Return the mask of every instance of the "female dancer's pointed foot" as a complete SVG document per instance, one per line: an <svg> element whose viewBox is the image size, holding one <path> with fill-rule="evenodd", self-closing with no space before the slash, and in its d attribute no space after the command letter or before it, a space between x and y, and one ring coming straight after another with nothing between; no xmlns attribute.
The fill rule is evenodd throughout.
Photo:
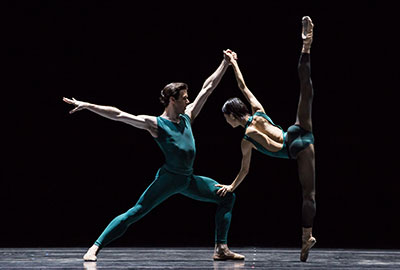
<svg viewBox="0 0 400 270"><path fill-rule="evenodd" d="M304 16L302 19L302 39L304 40L310 38L312 38L313 33L313 29L314 25L312 22L311 18L308 16Z"/></svg>
<svg viewBox="0 0 400 270"><path fill-rule="evenodd" d="M302 243L302 248L301 250L300 259L302 262L306 262L307 261L310 249L316 244L316 239L312 236L311 231L312 233L312 228L303 228Z"/></svg>
<svg viewBox="0 0 400 270"><path fill-rule="evenodd" d="M217 244L215 247L214 255L213 256L213 260L219 261L230 260L244 260L246 256L230 251L226 244Z"/></svg>
<svg viewBox="0 0 400 270"><path fill-rule="evenodd" d="M304 16L302 19L302 32L301 37L302 35L303 45L302 52L305 53L310 53L311 44L313 39L313 29L314 25L312 22L311 18L308 16Z"/></svg>
<svg viewBox="0 0 400 270"><path fill-rule="evenodd" d="M83 257L84 261L90 261L94 262L97 261L97 255L99 251L99 247L95 245L93 245L86 253Z"/></svg>

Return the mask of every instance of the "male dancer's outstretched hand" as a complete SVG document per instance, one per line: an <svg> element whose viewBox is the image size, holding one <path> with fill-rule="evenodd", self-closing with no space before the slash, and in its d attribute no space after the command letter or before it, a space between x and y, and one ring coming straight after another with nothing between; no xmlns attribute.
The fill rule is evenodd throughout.
<svg viewBox="0 0 400 270"><path fill-rule="evenodd" d="M70 99L64 97L63 100L65 102L69 104L71 104L75 106L75 108L69 112L71 114L75 112L86 108L86 104L88 103L80 101L79 101L75 99L74 98Z"/></svg>

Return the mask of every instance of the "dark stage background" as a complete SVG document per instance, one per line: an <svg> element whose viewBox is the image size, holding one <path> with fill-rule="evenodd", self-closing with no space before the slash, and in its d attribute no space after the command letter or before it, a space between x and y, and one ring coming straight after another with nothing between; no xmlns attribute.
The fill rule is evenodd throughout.
<svg viewBox="0 0 400 270"><path fill-rule="evenodd" d="M188 82L190 99L194 99L205 80L220 64L223 49L230 48L238 53L240 66L249 87L261 102L272 119L285 129L294 123L298 98L297 63L301 47L301 17L310 15L315 25L315 36L312 49L312 77L315 91L313 121L316 145L317 183L317 215L314 228L319 247L352 248L399 248L400 232L396 139L397 113L395 94L397 89L398 65L394 64L395 19L390 8L367 1L343 5L321 1L292 4L287 3L244 1L240 3L189 1L181 5L167 1L146 3L110 1L16 1L6 4L7 21L4 38L6 75L2 89L2 138L0 247L55 246L90 246L113 218L133 206L163 162L163 155L149 134L124 124L111 121L85 110L69 116L71 106L62 102L63 96L99 104L115 106L133 114L160 115L163 109L158 100L160 90L171 81ZM301 193L295 161L273 159L254 151L250 174L236 191L237 197L230 233L230 245L292 247L300 245L301 223ZM215 205L190 200L178 195L169 199L129 229L113 246L146 246L213 245ZM237 87L233 71L229 69L193 125L197 148L195 173L211 177L222 183L230 184L240 168L240 142L244 129L232 129L225 121L220 109L226 98L242 95Z"/></svg>

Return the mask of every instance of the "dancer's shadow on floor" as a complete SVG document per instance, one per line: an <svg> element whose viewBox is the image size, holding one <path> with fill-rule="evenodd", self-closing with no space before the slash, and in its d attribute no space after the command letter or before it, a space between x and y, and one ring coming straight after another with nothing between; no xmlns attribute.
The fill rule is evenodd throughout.
<svg viewBox="0 0 400 270"><path fill-rule="evenodd" d="M239 261L214 261L213 264L214 268L212 269L216 270L227 269L235 270L240 269L244 269L245 265L245 262L243 261L237 262Z"/></svg>
<svg viewBox="0 0 400 270"><path fill-rule="evenodd" d="M97 270L97 263L95 262L84 262L83 265L84 270Z"/></svg>

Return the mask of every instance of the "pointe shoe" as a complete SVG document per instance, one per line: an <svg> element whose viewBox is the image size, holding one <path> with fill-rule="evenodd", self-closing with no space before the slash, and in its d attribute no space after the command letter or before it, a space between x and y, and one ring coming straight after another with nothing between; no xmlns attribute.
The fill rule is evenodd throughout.
<svg viewBox="0 0 400 270"><path fill-rule="evenodd" d="M301 37L302 35L303 45L302 52L305 53L309 53L310 51L311 45L313 38L313 29L314 25L312 22L311 18L308 16L304 16L302 19L302 32Z"/></svg>
<svg viewBox="0 0 400 270"><path fill-rule="evenodd" d="M88 261L93 262L97 261L97 255L96 257L98 250L98 248L91 247L83 257L84 261Z"/></svg>
<svg viewBox="0 0 400 270"><path fill-rule="evenodd" d="M316 241L317 240L313 237L311 237L311 238L306 241L305 240L302 244L302 247L301 252L300 259L302 262L306 262L308 258L309 252L310 249L315 245Z"/></svg>
<svg viewBox="0 0 400 270"><path fill-rule="evenodd" d="M229 250L229 248L225 247L224 248L218 247L216 247L213 257L213 260L217 261L234 260L244 260L245 258L245 256L237 253L235 253Z"/></svg>
<svg viewBox="0 0 400 270"><path fill-rule="evenodd" d="M300 259L302 262L306 262L307 261L310 249L316 244L316 240L311 234L312 228L303 228L302 245L301 253L300 255Z"/></svg>

